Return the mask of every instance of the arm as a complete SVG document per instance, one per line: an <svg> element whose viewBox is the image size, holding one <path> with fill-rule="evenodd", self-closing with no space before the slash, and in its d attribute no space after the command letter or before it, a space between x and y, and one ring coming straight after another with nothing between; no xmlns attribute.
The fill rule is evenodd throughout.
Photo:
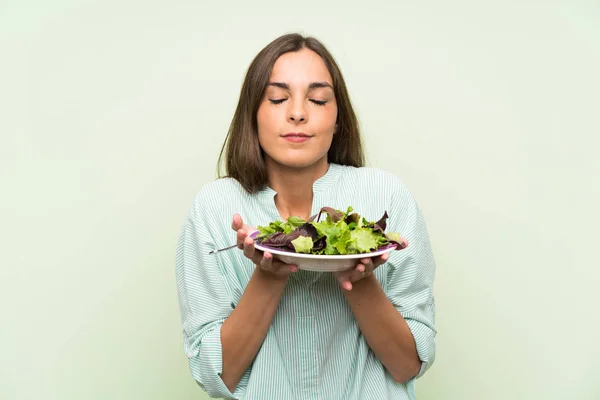
<svg viewBox="0 0 600 400"><path fill-rule="evenodd" d="M209 212L198 205L208 203L201 193L197 198L179 235L176 254L176 278L182 325L184 351L187 357L191 374L196 381L211 397L230 398L235 397L224 384L221 378L222 364L220 332L222 324L231 312L230 282L227 269L223 268L216 255L208 255L208 252L216 247L208 223Z"/></svg>
<svg viewBox="0 0 600 400"><path fill-rule="evenodd" d="M224 323L221 330L221 334L223 365L222 380L230 391L234 390L246 370L254 359L263 342L278 307L290 273L297 271L297 266L289 266L277 260L269 253L262 253L255 250L253 240L246 236L255 229L244 224L240 215L233 216L232 229L236 231L238 247L244 250L244 255L257 266L237 306Z"/></svg>
<svg viewBox="0 0 600 400"><path fill-rule="evenodd" d="M287 281L287 277L277 277L270 273L265 271L260 268L256 268L236 308L223 324L221 331L221 335L223 366L222 380L232 393L244 373L255 357L263 342L278 306Z"/></svg>
<svg viewBox="0 0 600 400"><path fill-rule="evenodd" d="M230 398L234 396L223 383L220 377L222 370L222 363L220 333L222 324L231 312L231 300L229 295L228 280L216 257L207 253L215 247L205 225L205 221L198 210L192 210L180 234L176 254L176 277L182 325L184 350L187 357L191 374L200 386L212 397Z"/></svg>
<svg viewBox="0 0 600 400"><path fill-rule="evenodd" d="M198 205L207 204L208 200L199 195L179 236L176 258L176 275L183 329L184 347L193 377L211 397L234 398L245 389L238 384L260 348L280 301L289 273L298 270L295 266L287 266L266 253L255 252L253 242L250 238L244 243L248 226L244 226L240 216L235 215L232 229L237 230L238 247L244 248L244 255L252 260L257 267L236 308L232 312L231 305L230 284L235 278L232 274L232 267L223 266L215 255L208 255L209 251L215 249L210 224L210 210Z"/></svg>
<svg viewBox="0 0 600 400"><path fill-rule="evenodd" d="M406 322L389 300L373 274L354 283L352 290L344 292L346 299L369 346L397 383L402 383L417 375L421 365L417 352L415 341L409 327Z"/></svg>
<svg viewBox="0 0 600 400"><path fill-rule="evenodd" d="M414 377L421 377L435 359L435 329L434 325L435 307L433 292L433 283L435 271L435 264L424 219L418 206L404 185L400 184L395 191L391 206L392 212L388 231L401 233L408 240L409 246L402 250L389 253L389 261L387 255L374 259L363 259L356 269L338 276L347 301L364 336L371 349L397 382L404 382ZM386 280L380 283L371 272L374 268L388 261Z"/></svg>

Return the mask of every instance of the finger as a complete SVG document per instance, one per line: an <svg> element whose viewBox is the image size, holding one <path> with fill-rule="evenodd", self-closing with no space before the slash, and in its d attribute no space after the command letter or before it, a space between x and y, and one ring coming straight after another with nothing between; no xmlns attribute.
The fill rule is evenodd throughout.
<svg viewBox="0 0 600 400"><path fill-rule="evenodd" d="M258 262L256 262L254 258L255 254L254 241L250 238L246 237L244 240L243 245L243 249L244 255L248 258L252 260L256 263L257 263L261 261L259 259Z"/></svg>
<svg viewBox="0 0 600 400"><path fill-rule="evenodd" d="M366 273L366 271L368 271L367 267L363 264L358 264L356 268L353 269L351 275L348 279L352 282L355 282L365 277Z"/></svg>
<svg viewBox="0 0 600 400"><path fill-rule="evenodd" d="M372 258L371 257L371 262L373 266L373 269L377 268L379 266L384 264L388 261L389 257L389 254L387 253L378 257Z"/></svg>
<svg viewBox="0 0 600 400"><path fill-rule="evenodd" d="M255 248L254 242L251 238L247 237L244 242L244 248L246 249L250 249L246 252L251 255L250 256L251 261L256 265L259 266L263 260L264 252L260 251ZM272 254L270 254L271 258L273 258ZM275 266L272 267L275 268Z"/></svg>
<svg viewBox="0 0 600 400"><path fill-rule="evenodd" d="M244 247L244 243L247 236L247 234L243 229L239 229L237 232L237 240L238 248L243 249Z"/></svg>
<svg viewBox="0 0 600 400"><path fill-rule="evenodd" d="M337 277L339 284L340 285L342 289L350 291L352 288L352 283L350 282L349 275L347 274L338 274Z"/></svg>
<svg viewBox="0 0 600 400"><path fill-rule="evenodd" d="M400 250L406 248L408 245L408 240L405 238L400 238L399 242L398 240L399 245L397 246L396 250Z"/></svg>
<svg viewBox="0 0 600 400"><path fill-rule="evenodd" d="M364 271L366 275L367 274L371 273L374 270L375 266L372 258L367 258L365 259L361 259L361 263L363 263L365 267Z"/></svg>
<svg viewBox="0 0 600 400"><path fill-rule="evenodd" d="M243 228L244 225L242 217L238 214L234 214L232 221L232 229L236 231L237 231Z"/></svg>
<svg viewBox="0 0 600 400"><path fill-rule="evenodd" d="M298 266L294 264L287 264L278 259L268 252L264 252L261 260L256 264L261 268L270 272L274 273L282 269L286 268L293 273L298 271ZM255 258L259 252L256 252Z"/></svg>
<svg viewBox="0 0 600 400"><path fill-rule="evenodd" d="M390 256L389 253L386 253L375 259L373 261L376 267L385 263L388 261Z"/></svg>
<svg viewBox="0 0 600 400"><path fill-rule="evenodd" d="M362 260L360 261L365 262L367 272L372 271L379 266L385 263L389 258L389 254L387 253L381 256Z"/></svg>
<svg viewBox="0 0 600 400"><path fill-rule="evenodd" d="M272 255L265 251L259 265L262 269L269 271L273 271Z"/></svg>

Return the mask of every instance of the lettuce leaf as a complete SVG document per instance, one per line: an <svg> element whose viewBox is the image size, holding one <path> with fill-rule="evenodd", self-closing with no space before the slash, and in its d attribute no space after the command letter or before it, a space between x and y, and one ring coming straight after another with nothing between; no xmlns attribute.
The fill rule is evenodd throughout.
<svg viewBox="0 0 600 400"><path fill-rule="evenodd" d="M283 232L282 222L278 220L271 222L269 225L265 226L258 226L257 228L260 234L259 238L260 237L268 236L278 232Z"/></svg>
<svg viewBox="0 0 600 400"><path fill-rule="evenodd" d="M344 232L349 230L348 225L342 220L337 221L336 223L325 221L313 223L318 233L321 237L325 237L326 241L325 249L321 252L328 255L344 254L339 252L339 251L336 247L337 242Z"/></svg>
<svg viewBox="0 0 600 400"><path fill-rule="evenodd" d="M312 249L314 244L312 238L307 236L298 236L297 238L291 241L292 244L294 248L297 253L310 253Z"/></svg>
<svg viewBox="0 0 600 400"><path fill-rule="evenodd" d="M309 237L312 241L318 240L319 236L317 230L312 224L308 223L304 223L299 226L289 233L282 232L278 232L268 237L261 240L261 245L262 244L274 247L287 247L291 249L296 249L292 242L301 236Z"/></svg>
<svg viewBox="0 0 600 400"><path fill-rule="evenodd" d="M378 239L382 235L376 233L372 230L368 228L358 228L351 231L351 248L357 252L355 253L362 253L369 252L373 251L377 249L378 245L377 246Z"/></svg>
<svg viewBox="0 0 600 400"><path fill-rule="evenodd" d="M297 228L301 226L307 222L301 218L293 216L292 216L288 218L288 219L282 226L284 233L288 234L292 232Z"/></svg>
<svg viewBox="0 0 600 400"><path fill-rule="evenodd" d="M317 214L311 216L308 221L295 216L289 217L286 222L274 221L266 226L258 226L260 244L300 253L336 255L368 253L376 250L380 247L392 244L396 244L396 250L401 250L407 246L406 240L401 237L399 233L391 232L386 233L388 215L386 211L377 222L369 222L362 216L354 211L353 207L348 207L346 211L337 210L331 207L322 207ZM326 218L321 218L322 214L326 214Z"/></svg>

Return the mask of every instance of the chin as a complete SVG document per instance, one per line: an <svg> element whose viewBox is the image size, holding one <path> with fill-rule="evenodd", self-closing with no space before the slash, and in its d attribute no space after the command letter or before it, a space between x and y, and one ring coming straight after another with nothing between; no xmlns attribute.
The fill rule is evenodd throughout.
<svg viewBox="0 0 600 400"><path fill-rule="evenodd" d="M326 155L319 157L301 157L297 156L293 157L285 156L274 158L273 159L274 162L283 166L290 168L305 168L321 163L328 161Z"/></svg>

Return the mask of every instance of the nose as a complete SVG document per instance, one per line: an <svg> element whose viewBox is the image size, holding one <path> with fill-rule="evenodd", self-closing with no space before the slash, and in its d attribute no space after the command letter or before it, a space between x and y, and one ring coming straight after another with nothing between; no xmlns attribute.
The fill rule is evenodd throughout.
<svg viewBox="0 0 600 400"><path fill-rule="evenodd" d="M306 112L303 101L295 101L291 103L288 112L288 121L294 123L306 122L307 117Z"/></svg>

